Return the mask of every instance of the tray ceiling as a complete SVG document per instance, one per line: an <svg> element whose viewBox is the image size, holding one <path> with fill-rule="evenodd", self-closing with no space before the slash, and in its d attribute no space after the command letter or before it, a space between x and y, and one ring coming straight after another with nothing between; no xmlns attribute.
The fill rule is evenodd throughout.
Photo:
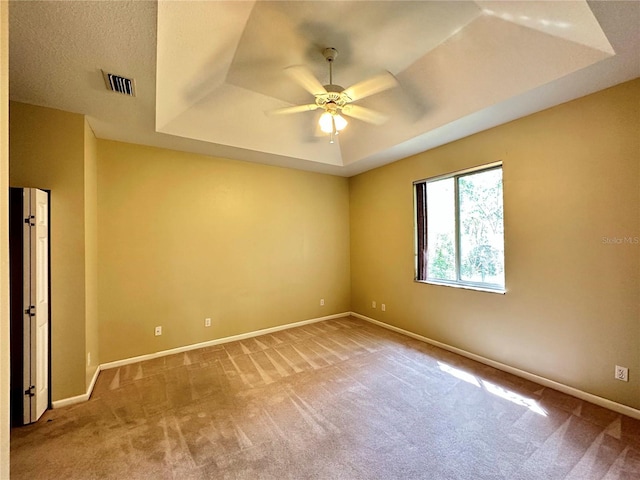
<svg viewBox="0 0 640 480"><path fill-rule="evenodd" d="M341 2L229 1L180 1L10 2L10 97L14 100L85 114L97 137L349 176L601 89L640 76L640 4L636 2L460 1L345 1ZM289 65L307 65L322 83L328 83L328 70L321 50L332 46L340 51L333 68L334 82L346 87L386 69L396 76L400 87L363 99L357 103L388 114L389 122L379 127L352 119L333 145L316 130L318 111L275 117L264 114L271 109L313 102L313 97L282 72ZM106 91L100 69L135 79L137 97L131 98Z"/></svg>

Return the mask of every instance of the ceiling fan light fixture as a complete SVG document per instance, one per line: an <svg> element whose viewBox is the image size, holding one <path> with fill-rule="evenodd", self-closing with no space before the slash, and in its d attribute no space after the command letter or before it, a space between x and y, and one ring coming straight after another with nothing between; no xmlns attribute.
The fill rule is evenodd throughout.
<svg viewBox="0 0 640 480"><path fill-rule="evenodd" d="M348 123L345 118L338 114L333 114L327 111L326 111L319 117L319 125L321 130L325 133L331 133L338 132L345 128Z"/></svg>
<svg viewBox="0 0 640 480"><path fill-rule="evenodd" d="M334 114L334 120L336 131L340 131L346 127L348 123L346 119L337 113L335 116Z"/></svg>
<svg viewBox="0 0 640 480"><path fill-rule="evenodd" d="M332 115L328 112L325 111L320 117L319 120L319 125L321 130L325 133L332 133L333 129Z"/></svg>

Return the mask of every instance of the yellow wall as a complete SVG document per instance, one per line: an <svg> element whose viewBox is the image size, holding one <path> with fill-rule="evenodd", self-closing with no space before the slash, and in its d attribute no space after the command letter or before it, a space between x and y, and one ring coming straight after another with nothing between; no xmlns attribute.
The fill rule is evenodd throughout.
<svg viewBox="0 0 640 480"><path fill-rule="evenodd" d="M51 220L51 355L52 401L83 394L86 390L85 349L85 278L84 143L84 116L51 109L10 102L10 185L17 187L34 187L51 190L50 204Z"/></svg>
<svg viewBox="0 0 640 480"><path fill-rule="evenodd" d="M100 360L107 362L312 318L350 311L349 210L348 181L343 178L102 140L98 140L98 187ZM154 326L163 326L163 336L154 337ZM206 316L213 319L211 328L203 327ZM320 298L325 298L325 306L320 306Z"/></svg>
<svg viewBox="0 0 640 480"><path fill-rule="evenodd" d="M86 360L86 388L88 388L99 365L98 332L98 298L97 245L98 241L97 224L97 139L85 118L84 127L84 192L85 248L85 291L86 295L85 302L85 328L86 336L85 340Z"/></svg>
<svg viewBox="0 0 640 480"><path fill-rule="evenodd" d="M351 310L497 361L636 408L640 407L640 244L605 244L602 238L640 237L640 80L636 80L348 179L102 140L96 140L82 116L29 105L11 104L11 185L52 189L53 400L83 394L97 364ZM504 180L507 294L501 295L414 283L412 181L499 160L504 162ZM613 379L614 364L630 367L630 383ZM371 300L387 304L387 312L371 309ZM152 335L156 324L165 328L162 337ZM213 318L213 327L204 328L204 317ZM93 362L86 368L89 351Z"/></svg>
<svg viewBox="0 0 640 480"><path fill-rule="evenodd" d="M9 418L10 407L9 400L10 381L9 302L9 279L8 196L9 152L8 115L8 93L9 87L8 64L9 60L8 49L8 2L0 0L0 478L9 478L9 427L10 423Z"/></svg>
<svg viewBox="0 0 640 480"><path fill-rule="evenodd" d="M636 243L604 243L603 238L640 238L640 80L635 80L351 178L350 185L352 301L353 311L488 358L635 408L640 408L640 245ZM413 181L499 160L503 160L505 220L506 295L499 295L414 282ZM630 368L630 381L626 383L613 379L615 364ZM386 312L371 308L371 300L386 304Z"/></svg>

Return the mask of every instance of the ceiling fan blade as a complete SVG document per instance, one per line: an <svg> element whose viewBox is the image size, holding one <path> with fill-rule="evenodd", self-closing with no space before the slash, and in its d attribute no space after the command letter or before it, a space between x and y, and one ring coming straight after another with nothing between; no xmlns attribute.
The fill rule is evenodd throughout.
<svg viewBox="0 0 640 480"><path fill-rule="evenodd" d="M390 72L386 71L368 79L357 83L345 89L343 93L349 96L352 102L394 87L398 85L398 81L396 79Z"/></svg>
<svg viewBox="0 0 640 480"><path fill-rule="evenodd" d="M374 110L364 107L357 105L349 104L342 108L342 113L346 115L368 123L371 123L377 125L382 125L388 120L388 116Z"/></svg>
<svg viewBox="0 0 640 480"><path fill-rule="evenodd" d="M320 107L316 104L307 104L305 105L301 105L281 108L273 110L266 112L268 116L269 115L277 115L290 114L308 111L312 111L317 109Z"/></svg>
<svg viewBox="0 0 640 480"><path fill-rule="evenodd" d="M292 66L285 69L285 72L295 81L306 90L313 95L327 93L326 89L307 67L303 66Z"/></svg>

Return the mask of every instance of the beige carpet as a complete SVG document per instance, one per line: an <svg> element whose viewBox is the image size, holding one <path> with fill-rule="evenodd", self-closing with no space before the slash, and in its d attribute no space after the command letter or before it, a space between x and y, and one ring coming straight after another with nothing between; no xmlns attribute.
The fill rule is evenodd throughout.
<svg viewBox="0 0 640 480"><path fill-rule="evenodd" d="M346 317L101 372L91 401L47 412L37 424L11 430L11 474L14 479L417 479L593 480L640 479L640 422L364 322Z"/></svg>

